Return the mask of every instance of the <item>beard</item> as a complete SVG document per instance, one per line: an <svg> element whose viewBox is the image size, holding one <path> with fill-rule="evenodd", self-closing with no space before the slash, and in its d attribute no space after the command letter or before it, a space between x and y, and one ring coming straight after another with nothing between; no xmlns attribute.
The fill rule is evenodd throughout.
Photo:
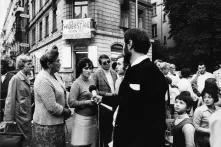
<svg viewBox="0 0 221 147"><path fill-rule="evenodd" d="M125 45L124 50L124 63L125 67L130 65L130 64L131 54L132 56L131 51L130 53L128 49Z"/></svg>

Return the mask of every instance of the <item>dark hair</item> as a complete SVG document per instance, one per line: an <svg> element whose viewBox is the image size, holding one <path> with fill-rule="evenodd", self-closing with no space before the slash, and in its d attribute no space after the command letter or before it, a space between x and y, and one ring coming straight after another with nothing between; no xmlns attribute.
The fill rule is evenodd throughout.
<svg viewBox="0 0 221 147"><path fill-rule="evenodd" d="M49 68L47 64L50 63L54 62L58 58L59 54L57 46L53 46L52 49L43 55L42 55L40 59L40 63L43 69L48 69Z"/></svg>
<svg viewBox="0 0 221 147"><path fill-rule="evenodd" d="M93 64L91 60L89 58L85 57L81 59L80 60L77 65L77 75L80 75L82 72L84 67L88 66L87 65L92 68L93 68Z"/></svg>
<svg viewBox="0 0 221 147"><path fill-rule="evenodd" d="M190 68L182 68L181 71L181 76L184 78L188 78L190 75Z"/></svg>
<svg viewBox="0 0 221 147"><path fill-rule="evenodd" d="M101 54L98 60L100 65L102 64L102 61L100 60L105 59L110 59L106 54L102 54L102 56Z"/></svg>
<svg viewBox="0 0 221 147"><path fill-rule="evenodd" d="M135 51L140 53L147 54L147 53L149 50L151 44L148 36L147 32L146 32L143 30L136 28L132 28L134 29L129 29L125 32L124 36L124 40L126 44L128 44L130 39L131 40L133 41L133 46Z"/></svg>
<svg viewBox="0 0 221 147"><path fill-rule="evenodd" d="M178 99L184 101L186 104L188 109L192 107L193 103L193 100L189 91L183 91L177 96L176 96L175 100Z"/></svg>
<svg viewBox="0 0 221 147"><path fill-rule="evenodd" d="M205 82L205 86L201 94L204 101L204 99L203 95L204 97L206 93L210 94L213 99L214 99L214 103L218 102L218 97L219 89L217 85L216 80L215 78L208 78Z"/></svg>
<svg viewBox="0 0 221 147"><path fill-rule="evenodd" d="M117 65L117 62L113 62L112 65L112 69L115 70Z"/></svg>
<svg viewBox="0 0 221 147"><path fill-rule="evenodd" d="M198 63L198 67L200 65L202 65L206 66L204 61L199 61Z"/></svg>
<svg viewBox="0 0 221 147"><path fill-rule="evenodd" d="M4 74L8 72L9 64L7 60L5 59L1 59L1 68L2 72L1 70L2 74Z"/></svg>

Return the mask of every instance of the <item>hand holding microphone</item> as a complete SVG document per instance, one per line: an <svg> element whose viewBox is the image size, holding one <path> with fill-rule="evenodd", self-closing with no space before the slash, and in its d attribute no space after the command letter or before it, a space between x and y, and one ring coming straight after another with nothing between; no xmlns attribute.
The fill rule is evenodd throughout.
<svg viewBox="0 0 221 147"><path fill-rule="evenodd" d="M92 99L91 100L99 105L100 105L111 111L113 111L113 108L112 107L105 104L101 103L102 99L102 97L96 94L98 93L96 91L97 89L95 85L90 85L89 88L89 90L92 94Z"/></svg>

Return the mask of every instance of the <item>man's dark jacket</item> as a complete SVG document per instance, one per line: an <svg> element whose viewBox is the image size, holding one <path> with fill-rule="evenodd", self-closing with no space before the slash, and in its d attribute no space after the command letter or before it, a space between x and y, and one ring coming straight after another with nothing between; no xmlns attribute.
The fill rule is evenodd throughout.
<svg viewBox="0 0 221 147"><path fill-rule="evenodd" d="M17 73L16 69L15 71L11 71L7 72L7 73L4 80L1 84L2 84L1 87L1 93L0 106L1 110L0 108L0 121L4 120L3 119L3 110L5 106L5 100L7 96L8 88L9 81L10 81L13 76Z"/></svg>
<svg viewBox="0 0 221 147"><path fill-rule="evenodd" d="M119 109L118 114L116 120L116 125L114 131L114 147L164 147L165 116L165 94L168 87L164 76L159 70L149 59L145 59L140 63L129 68L126 72L124 79L121 84L119 91L119 95L115 97L103 97L103 103L105 103L114 106L119 105Z"/></svg>

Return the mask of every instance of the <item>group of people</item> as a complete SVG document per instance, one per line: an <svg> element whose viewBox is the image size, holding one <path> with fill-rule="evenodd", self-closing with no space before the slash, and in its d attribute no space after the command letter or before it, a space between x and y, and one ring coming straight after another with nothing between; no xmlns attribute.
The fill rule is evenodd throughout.
<svg viewBox="0 0 221 147"><path fill-rule="evenodd" d="M146 55L149 49L150 45L149 37L145 31L138 29L130 29L125 32L124 39L125 45L123 55L118 57L115 71L111 67L111 59L106 54L100 55L99 60L100 68L95 70L92 61L88 58L82 58L77 65L77 70L80 74L72 84L69 95L66 91L66 88L59 73L61 64L60 63L58 48L54 46L41 56L40 61L42 69L37 75L34 82L33 91L32 89L29 76L33 67L31 58L27 55L20 55L16 61L16 66L17 72L9 81L7 93L3 110L4 115L2 124L6 125L11 122L15 122L20 131L25 137L23 146L43 147L47 146L54 147L60 147L65 146L65 122L69 117L73 117L71 141L72 146L90 147L94 146L107 147L111 145L114 147L134 147L153 146L157 147L164 146L165 116L165 103L164 98L168 85L162 73L150 60ZM147 132L151 133L151 137L147 139ZM91 87L96 87L92 92Z"/></svg>
<svg viewBox="0 0 221 147"><path fill-rule="evenodd" d="M42 69L37 75L34 82L33 91L32 89L29 76L32 69L32 59L27 55L22 55L17 58L16 63L17 70L8 83L8 90L4 100L6 101L1 101L1 111L4 115L3 122L4 125L14 121L25 138L23 146L43 147L47 146L54 147L60 147L65 146L65 122L68 118L73 117L71 137L71 145L75 147L94 147L92 146L106 147L110 146L117 147L143 147L147 146L160 147L165 147L165 141L166 119L174 119L172 132L173 138L172 147L192 147L196 146L203 147L217 147L219 134L216 128L221 125L217 122L217 118L220 114L218 101L219 99L219 90L221 86L221 70L215 71L213 74L206 71L206 67L204 63L199 63L197 73L191 77L189 68L183 68L179 73L175 69L175 65L158 60L153 63L148 59L147 55L150 45L149 37L145 31L136 28L127 30L124 35L124 52L117 60L116 69L111 68L111 61L110 57L104 54L100 55L98 59L101 68L95 69L92 62L89 58L82 58L77 64L76 71L80 74L73 82L69 93L68 94L62 78L58 73L61 67L58 49L55 45L40 57L40 62ZM4 82L5 79L0 79Z"/></svg>
<svg viewBox="0 0 221 147"><path fill-rule="evenodd" d="M172 133L173 141L169 140L171 141L173 147L217 147L221 144L214 143L218 136L217 131L212 127L214 127L213 123L218 123L215 120L219 119L219 116L215 112L219 112L218 110L220 107L219 99L220 95L220 85L221 77L220 79L221 68L217 70L212 73L206 71L206 66L203 62L199 62L198 67L196 74L190 76L190 68L184 68L179 72L175 71L175 65L164 62L160 60L156 60L155 63L164 75L168 82L169 88L165 97L166 105L167 119L172 119L172 131L170 124L169 128ZM167 135L172 135L169 133L167 132Z"/></svg>

